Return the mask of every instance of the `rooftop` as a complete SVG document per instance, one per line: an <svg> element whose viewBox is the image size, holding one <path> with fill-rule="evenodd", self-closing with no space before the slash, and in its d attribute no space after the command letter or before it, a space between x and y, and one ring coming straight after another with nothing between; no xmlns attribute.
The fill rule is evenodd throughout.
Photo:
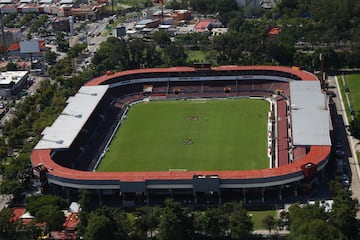
<svg viewBox="0 0 360 240"><path fill-rule="evenodd" d="M293 145L331 145L329 136L330 126L330 121L329 110L327 109L326 96L321 92L320 81L290 81L291 101L291 110L293 138Z"/></svg>
<svg viewBox="0 0 360 240"><path fill-rule="evenodd" d="M67 230L74 230L79 223L80 221L80 219L78 215L80 214L76 213L71 213L71 214L67 216L65 222L64 221L63 227Z"/></svg>
<svg viewBox="0 0 360 240"><path fill-rule="evenodd" d="M271 28L268 32L268 35L273 35L273 36L277 35L281 32L281 28L279 27L275 27Z"/></svg>
<svg viewBox="0 0 360 240"><path fill-rule="evenodd" d="M99 86L90 86L92 87L85 86L81 87L77 94L74 96L69 98L67 102L68 104L60 115L53 124L53 125L44 129L42 133L42 137L34 149L54 149L69 148L95 108L106 92L108 88L108 85L101 85Z"/></svg>
<svg viewBox="0 0 360 240"><path fill-rule="evenodd" d="M0 72L0 85L7 85L11 83L11 82L16 83L22 79L27 73L28 75L28 71L8 71L6 72Z"/></svg>

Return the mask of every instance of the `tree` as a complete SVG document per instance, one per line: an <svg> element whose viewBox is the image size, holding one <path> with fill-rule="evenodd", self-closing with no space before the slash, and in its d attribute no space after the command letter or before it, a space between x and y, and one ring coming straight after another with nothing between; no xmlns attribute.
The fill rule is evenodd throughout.
<svg viewBox="0 0 360 240"><path fill-rule="evenodd" d="M24 225L21 223L23 228L24 234L26 239L40 239L38 238L42 235L43 229L40 228L40 226L37 226L33 221L28 224Z"/></svg>
<svg viewBox="0 0 360 240"><path fill-rule="evenodd" d="M230 233L230 236L234 239L249 239L250 235L253 230L253 223L251 218L248 214L246 209L244 208L243 207L242 203L235 202L231 202L224 205L224 213L227 218L228 225L228 229Z"/></svg>
<svg viewBox="0 0 360 240"><path fill-rule="evenodd" d="M164 62L166 65L167 66L182 66L186 65L187 55L183 47L179 45L171 44L163 49L163 54Z"/></svg>
<svg viewBox="0 0 360 240"><path fill-rule="evenodd" d="M287 228L289 224L289 212L287 211L281 211L279 215L279 218L277 220L277 226L279 230L283 230L286 226Z"/></svg>
<svg viewBox="0 0 360 240"><path fill-rule="evenodd" d="M85 214L87 224L82 224L81 228L85 228L85 230L80 229L79 236L84 236L84 239L122 239L124 240L129 239L134 232L132 224L124 211L120 209L114 209L107 207L104 207L97 209L89 214ZM83 219L81 214L80 218L82 223Z"/></svg>
<svg viewBox="0 0 360 240"><path fill-rule="evenodd" d="M14 198L19 199L24 189L24 187L22 183L18 180L9 180L5 179L7 180L3 180L0 185L0 192L3 194L13 194L14 196Z"/></svg>
<svg viewBox="0 0 360 240"><path fill-rule="evenodd" d="M62 198L58 196L46 194L44 195L33 195L26 199L26 207L29 212L34 216L36 216L37 212L42 210L41 209L47 206L49 206L52 208L58 209L62 209L66 208L67 204L65 200Z"/></svg>
<svg viewBox="0 0 360 240"><path fill-rule="evenodd" d="M326 239L345 239L345 236L330 221L329 214L325 211L323 207L320 207L319 203L314 204L309 204L301 206L302 205L296 204L292 205L289 209L290 229L289 240L300 240L311 239L315 240Z"/></svg>
<svg viewBox="0 0 360 240"><path fill-rule="evenodd" d="M115 233L112 222L111 221L108 217L94 213L95 214L91 214L89 218L89 222L87 226L86 231L84 238L84 239L89 240L96 240L111 239L115 239Z"/></svg>
<svg viewBox="0 0 360 240"><path fill-rule="evenodd" d="M115 234L116 238L124 240L129 239L130 239L130 233L132 233L134 232L132 223L129 219L127 215L123 210L119 209L114 209L116 210L112 211L112 215L110 218L114 225Z"/></svg>
<svg viewBox="0 0 360 240"><path fill-rule="evenodd" d="M26 40L31 40L32 38L32 34L30 30L29 32L27 32L26 36Z"/></svg>
<svg viewBox="0 0 360 240"><path fill-rule="evenodd" d="M8 71L17 71L18 69L17 65L15 63L11 62L9 62L6 68L7 68Z"/></svg>
<svg viewBox="0 0 360 240"><path fill-rule="evenodd" d="M67 203L64 199L58 196L50 195L33 195L26 199L26 203L27 203L26 207L29 212L35 217L37 221L42 222L46 222L50 230L61 230L65 219L64 212L63 214L62 209L66 208Z"/></svg>
<svg viewBox="0 0 360 240"><path fill-rule="evenodd" d="M11 219L13 218L14 214L12 210L8 208L3 208L0 212L0 238L7 239L16 239L16 228L14 223Z"/></svg>
<svg viewBox="0 0 360 240"><path fill-rule="evenodd" d="M42 207L36 212L35 217L38 222L46 222L48 227L49 231L59 231L63 229L63 225L65 221L66 218L63 212L58 207L54 206L47 205Z"/></svg>
<svg viewBox="0 0 360 240"><path fill-rule="evenodd" d="M109 37L106 42L102 42L99 49L98 49L93 58L92 62L95 67L96 74L99 75L108 70L120 70L118 71L129 69L129 61L130 57L127 43L122 39L115 38L113 37Z"/></svg>
<svg viewBox="0 0 360 240"><path fill-rule="evenodd" d="M89 191L85 189L81 189L80 192L79 196L79 200L78 201L81 208L81 211L89 212L91 208L91 203L93 200L93 196L90 191Z"/></svg>
<svg viewBox="0 0 360 240"><path fill-rule="evenodd" d="M267 215L262 221L263 225L269 230L269 234L271 234L271 230L275 227L276 223L276 222L275 218L271 215Z"/></svg>
<svg viewBox="0 0 360 240"><path fill-rule="evenodd" d="M239 15L235 17L230 20L228 24L228 28L231 30L239 32L241 31L242 27L245 23L245 21L246 21L244 17L240 15Z"/></svg>
<svg viewBox="0 0 360 240"><path fill-rule="evenodd" d="M359 204L357 199L353 199L351 195L351 191L343 187L335 188L337 190L334 192L334 199L333 197L334 202L332 206L332 210L330 216L331 221L339 231L341 231L343 235L347 237L347 239L358 239L359 231L357 222L356 215L359 210ZM339 181L337 185L342 185Z"/></svg>
<svg viewBox="0 0 360 240"><path fill-rule="evenodd" d="M67 40L65 40L65 34L62 32L57 32L56 35L56 41L58 46L57 47L59 51L63 52L67 52L69 48L69 41Z"/></svg>
<svg viewBox="0 0 360 240"><path fill-rule="evenodd" d="M153 33L152 36L155 42L161 47L163 47L169 45L171 42L169 33L163 30L160 30Z"/></svg>
<svg viewBox="0 0 360 240"><path fill-rule="evenodd" d="M290 229L289 240L309 240L307 239L316 240L331 239L344 240L346 239L338 229L324 220L322 219L310 219L310 220L305 222L305 221L301 224L297 226L296 234L291 230Z"/></svg>
<svg viewBox="0 0 360 240"><path fill-rule="evenodd" d="M50 65L52 65L56 63L57 55L55 52L48 50L50 51L46 51L44 55L45 61Z"/></svg>
<svg viewBox="0 0 360 240"><path fill-rule="evenodd" d="M197 215L195 215L195 220L197 227L198 232L202 232L208 236L215 239L218 239L226 236L226 227L223 213L221 209L222 208L216 207L214 208L209 208L204 212Z"/></svg>
<svg viewBox="0 0 360 240"><path fill-rule="evenodd" d="M165 206L162 210L160 218L159 229L158 228L159 234L159 240L176 240L189 239L190 235L188 231L190 230L189 218L185 214L185 213L181 207L180 203L177 202L171 199L165 199Z"/></svg>
<svg viewBox="0 0 360 240"><path fill-rule="evenodd" d="M159 224L160 215L160 211L159 207L156 206L152 207L148 206L144 206L144 207L137 208L135 212L135 222L134 224L136 229L136 233L140 239L145 239L149 237L149 238L153 238L155 234L155 231Z"/></svg>
<svg viewBox="0 0 360 240"><path fill-rule="evenodd" d="M360 139L360 114L358 114L360 113L356 114L353 120L352 119L349 125L349 130L352 136L357 139Z"/></svg>

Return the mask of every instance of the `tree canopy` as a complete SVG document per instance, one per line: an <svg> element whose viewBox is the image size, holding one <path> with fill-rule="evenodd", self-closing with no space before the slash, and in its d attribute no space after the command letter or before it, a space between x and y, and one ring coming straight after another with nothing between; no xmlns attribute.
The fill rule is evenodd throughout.
<svg viewBox="0 0 360 240"><path fill-rule="evenodd" d="M349 130L352 136L357 139L360 139L360 114L356 114L353 120L351 120L349 126Z"/></svg>

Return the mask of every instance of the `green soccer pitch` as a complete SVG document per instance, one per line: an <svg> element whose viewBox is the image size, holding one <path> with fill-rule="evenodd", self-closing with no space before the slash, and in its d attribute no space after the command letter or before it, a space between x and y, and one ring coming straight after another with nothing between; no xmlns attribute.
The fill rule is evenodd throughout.
<svg viewBox="0 0 360 240"><path fill-rule="evenodd" d="M270 103L264 100L256 99L228 99L202 100L187 100L153 101L134 104L129 110L126 118L119 128L97 170L117 172L126 171L148 171L211 170L245 170L269 168L269 160L267 156L267 122Z"/></svg>

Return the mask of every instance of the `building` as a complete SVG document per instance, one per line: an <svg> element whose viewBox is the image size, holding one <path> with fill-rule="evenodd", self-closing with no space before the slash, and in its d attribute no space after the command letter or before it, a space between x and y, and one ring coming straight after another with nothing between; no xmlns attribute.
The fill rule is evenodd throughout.
<svg viewBox="0 0 360 240"><path fill-rule="evenodd" d="M329 133L330 114L328 109L324 104L325 97L321 91L320 84L315 75L302 70L284 67L268 66L225 66L210 68L207 64L191 67L160 68L131 70L117 73L111 72L90 81L74 96L70 98L63 112L54 123L43 131L42 137L33 150L31 157L34 172L44 188L51 188L53 192L77 194L79 189L88 189L101 198L110 197L122 200L124 205L148 202L167 197L180 198L195 203L219 203L235 197L246 203L263 202L267 199L281 200L295 197L304 190L308 191L321 176L330 156L331 144ZM181 88L182 93L181 98L242 97L269 97L274 107L269 122L269 129L268 144L268 152L271 164L267 169L244 171L200 171L128 172L96 172L96 167L106 149L106 142L110 141L110 135L115 129L129 105L134 102L143 100L144 88L148 89L151 84L151 90L145 96L167 99L179 99L175 90ZM101 140L96 137L100 128L103 136L109 136Z"/></svg>
<svg viewBox="0 0 360 240"><path fill-rule="evenodd" d="M200 19L196 25L195 26L195 31L200 33L203 32L208 32L212 30L214 28L222 28L224 27L222 23L219 21L215 19Z"/></svg>
<svg viewBox="0 0 360 240"><path fill-rule="evenodd" d="M53 19L52 23L52 27L54 31L70 32L70 28L69 17L57 17Z"/></svg>
<svg viewBox="0 0 360 240"><path fill-rule="evenodd" d="M228 28L214 28L210 30L212 31L211 32L212 36L216 36L221 35L227 32L228 32Z"/></svg>
<svg viewBox="0 0 360 240"><path fill-rule="evenodd" d="M126 36L126 27L121 24L119 24L119 26L118 24L114 30L114 36L118 38L122 38Z"/></svg>
<svg viewBox="0 0 360 240"><path fill-rule="evenodd" d="M140 20L135 26L135 29L138 30L140 30L148 28L154 28L158 27L161 22L161 20L159 19L142 19L144 20Z"/></svg>
<svg viewBox="0 0 360 240"><path fill-rule="evenodd" d="M38 42L39 47L38 48L34 48L34 52L31 53L31 54L28 52L23 52L21 49L21 44L18 42L16 42L12 44L8 47L8 55L9 59L17 60L20 59L36 60L40 60L43 59L44 55L44 54L48 49L45 45L45 40L34 40L32 41Z"/></svg>
<svg viewBox="0 0 360 240"><path fill-rule="evenodd" d="M192 17L191 12L192 11L186 10L174 10L172 16L174 19L174 20L179 22L180 21L185 21L183 20L187 21L191 20Z"/></svg>
<svg viewBox="0 0 360 240"><path fill-rule="evenodd" d="M9 71L5 72L0 72L0 96L5 97L10 97L15 95L19 92L26 86L29 73L28 71Z"/></svg>
<svg viewBox="0 0 360 240"><path fill-rule="evenodd" d="M269 29L268 34L267 32L268 37L272 37L273 38L277 36L281 33L281 28L279 27L273 27Z"/></svg>
<svg viewBox="0 0 360 240"><path fill-rule="evenodd" d="M0 32L0 46L4 46L4 43L7 49L11 44L21 41L22 39L21 29L19 28L10 28L4 30L4 37ZM5 40L4 38L5 35Z"/></svg>

